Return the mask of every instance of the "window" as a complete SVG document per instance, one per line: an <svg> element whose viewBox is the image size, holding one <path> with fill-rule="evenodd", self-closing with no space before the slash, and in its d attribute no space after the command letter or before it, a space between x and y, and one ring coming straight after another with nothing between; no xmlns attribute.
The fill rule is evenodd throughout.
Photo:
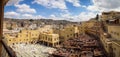
<svg viewBox="0 0 120 57"><path fill-rule="evenodd" d="M25 36L28 37L28 35Z"/></svg>
<svg viewBox="0 0 120 57"><path fill-rule="evenodd" d="M43 38L44 40L44 37Z"/></svg>
<svg viewBox="0 0 120 57"><path fill-rule="evenodd" d="M113 33L116 34L116 32Z"/></svg>
<svg viewBox="0 0 120 57"><path fill-rule="evenodd" d="M50 40L52 41L51 37Z"/></svg>
<svg viewBox="0 0 120 57"><path fill-rule="evenodd" d="M119 36L119 33L116 34Z"/></svg>
<svg viewBox="0 0 120 57"><path fill-rule="evenodd" d="M48 38L48 41L50 41L50 38Z"/></svg>
<svg viewBox="0 0 120 57"><path fill-rule="evenodd" d="M44 39L47 40L47 37Z"/></svg>
<svg viewBox="0 0 120 57"><path fill-rule="evenodd" d="M69 37L69 35L66 36Z"/></svg>
<svg viewBox="0 0 120 57"><path fill-rule="evenodd" d="M116 50L116 48L113 49Z"/></svg>
<svg viewBox="0 0 120 57"><path fill-rule="evenodd" d="M56 37L54 40L56 41Z"/></svg>
<svg viewBox="0 0 120 57"><path fill-rule="evenodd" d="M9 41L11 41L10 39Z"/></svg>
<svg viewBox="0 0 120 57"><path fill-rule="evenodd" d="M113 33L112 30L111 33Z"/></svg>

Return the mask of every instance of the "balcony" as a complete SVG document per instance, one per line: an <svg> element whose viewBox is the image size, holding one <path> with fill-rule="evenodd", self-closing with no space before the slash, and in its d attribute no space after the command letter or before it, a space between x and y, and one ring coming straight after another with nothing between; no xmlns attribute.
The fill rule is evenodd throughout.
<svg viewBox="0 0 120 57"><path fill-rule="evenodd" d="M3 24L4 12L4 8L5 4L10 0L1 0L0 3L0 57L16 57L14 52L13 52L11 48L8 47L6 43L2 40L2 36L3 32L2 29L3 31Z"/></svg>
<svg viewBox="0 0 120 57"><path fill-rule="evenodd" d="M1 44L2 42L2 48L1 57L17 57L14 51L8 46L7 45L2 39Z"/></svg>

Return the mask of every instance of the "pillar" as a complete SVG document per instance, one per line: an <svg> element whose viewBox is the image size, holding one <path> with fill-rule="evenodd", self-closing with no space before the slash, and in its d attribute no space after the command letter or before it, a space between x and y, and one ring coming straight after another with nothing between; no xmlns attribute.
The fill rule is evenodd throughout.
<svg viewBox="0 0 120 57"><path fill-rule="evenodd" d="M2 35L3 31L3 24L4 12L4 8L3 1L4 0L0 1L0 40L2 39L3 33Z"/></svg>
<svg viewBox="0 0 120 57"><path fill-rule="evenodd" d="M3 33L2 35L3 31L3 23L4 11L4 6L3 1L5 0L1 0L0 3L0 57L1 57L2 45L1 41L2 39Z"/></svg>
<svg viewBox="0 0 120 57"><path fill-rule="evenodd" d="M3 1L5 0L2 0L0 3L0 57L1 57L2 46L1 39L2 41L3 31L3 22L4 12L4 8Z"/></svg>
<svg viewBox="0 0 120 57"><path fill-rule="evenodd" d="M3 36L3 25L4 13L4 5L9 1L7 0L1 0L0 3L0 57L1 57L2 45L1 41Z"/></svg>

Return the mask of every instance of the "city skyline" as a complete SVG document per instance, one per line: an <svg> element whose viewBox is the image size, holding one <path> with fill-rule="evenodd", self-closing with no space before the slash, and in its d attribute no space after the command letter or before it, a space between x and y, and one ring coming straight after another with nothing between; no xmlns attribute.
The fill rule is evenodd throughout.
<svg viewBox="0 0 120 57"><path fill-rule="evenodd" d="M48 19L63 20L75 21L79 22L80 21L86 21L96 16L96 14L101 14L101 12L106 11L119 11L120 7L119 4L120 4L119 0L113 1L115 0L50 0L52 1L46 0L28 0L30 1L26 0L10 0L5 7L4 15L6 15L3 17L7 18L11 18L26 19L39 19L43 18Z"/></svg>
<svg viewBox="0 0 120 57"><path fill-rule="evenodd" d="M120 2L119 0L113 1L115 0L1 0L0 15L0 42L0 57L120 57L120 9Z"/></svg>

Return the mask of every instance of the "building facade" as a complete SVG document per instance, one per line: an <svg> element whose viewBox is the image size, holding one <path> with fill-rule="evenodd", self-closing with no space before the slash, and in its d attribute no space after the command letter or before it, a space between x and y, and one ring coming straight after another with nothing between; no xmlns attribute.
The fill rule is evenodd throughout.
<svg viewBox="0 0 120 57"><path fill-rule="evenodd" d="M9 45L13 44L12 45L16 44L27 43L25 44L32 43L37 43L37 42L39 38L39 31L37 30L21 30L19 33L15 34L6 34L4 40L8 45Z"/></svg>
<svg viewBox="0 0 120 57"><path fill-rule="evenodd" d="M120 16L120 12L116 12L113 11L109 12L103 12L102 15L102 19L101 17L103 24L104 28L103 29L103 33L101 35L100 39L105 49L108 54L109 57L119 57L120 55L120 29L119 31L120 27L120 23L119 20Z"/></svg>
<svg viewBox="0 0 120 57"><path fill-rule="evenodd" d="M48 46L57 47L55 46L59 45L59 35L57 34L53 34L45 33L41 33L40 36L39 41L43 44Z"/></svg>
<svg viewBox="0 0 120 57"><path fill-rule="evenodd" d="M60 30L59 34L60 36L60 41L62 42L68 40L68 39L78 37L79 33L78 27L76 26L71 26L64 28L65 29Z"/></svg>

